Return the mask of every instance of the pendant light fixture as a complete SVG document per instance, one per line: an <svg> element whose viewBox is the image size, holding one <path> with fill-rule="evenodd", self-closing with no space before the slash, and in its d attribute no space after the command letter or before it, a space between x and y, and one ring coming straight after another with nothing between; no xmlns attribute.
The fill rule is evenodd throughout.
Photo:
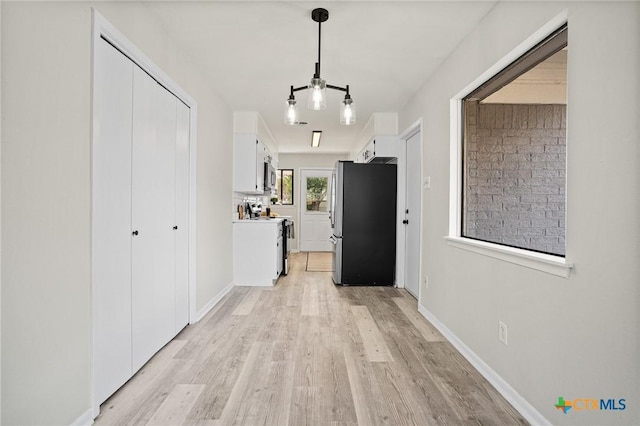
<svg viewBox="0 0 640 426"><path fill-rule="evenodd" d="M285 124L292 125L299 124L299 119L296 100L294 93L302 90L309 89L307 105L309 109L318 110L326 109L326 88L346 92L345 96L340 105L340 123L344 125L351 125L356 123L356 111L355 104L349 93L349 85L342 87L327 84L325 80L321 78L320 73L321 43L321 24L329 19L329 14L327 10L323 8L315 8L311 14L312 20L318 23L318 59L315 65L315 71L313 77L308 85L299 87L290 86L290 95L285 105L285 109L284 118Z"/></svg>

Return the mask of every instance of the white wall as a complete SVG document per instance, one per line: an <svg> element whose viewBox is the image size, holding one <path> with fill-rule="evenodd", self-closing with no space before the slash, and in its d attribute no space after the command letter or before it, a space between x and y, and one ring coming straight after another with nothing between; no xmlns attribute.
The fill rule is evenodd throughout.
<svg viewBox="0 0 640 426"><path fill-rule="evenodd" d="M547 2L509 2L498 4L468 36L400 113L400 131L422 116L424 120L424 174L431 177L431 189L424 192L422 269L429 278L429 288L421 288L421 303L553 424L637 424L640 420L640 362L639 290L640 276L640 158L638 118L640 113L638 102L640 66L640 2L570 2L563 4ZM443 237L448 234L449 178L449 99L556 15L566 6L569 12L568 105L567 258L576 268L568 280L448 246ZM626 411L571 412L566 415L552 406L560 395L566 399L585 398L627 398ZM499 319L509 325L509 347L499 344L496 332Z"/></svg>
<svg viewBox="0 0 640 426"><path fill-rule="evenodd" d="M291 206L273 206L271 209L281 215L291 216L294 221L295 231L296 238L292 239L290 248L293 250L298 250L298 236L300 228L299 220L300 192L299 194L300 182L300 168L334 168L336 161L348 159L348 154L293 154L279 153L278 169L294 169L294 204Z"/></svg>
<svg viewBox="0 0 640 426"><path fill-rule="evenodd" d="M90 305L90 231L91 21L90 4L82 2L3 2L2 6L2 193L2 424L69 424L90 409L91 316ZM231 202L232 114L229 107L219 98L205 73L200 71L150 15L142 3L107 2L96 5L98 10L198 102L197 307L202 307L232 281L232 261L228 243L231 239L231 225L226 208Z"/></svg>

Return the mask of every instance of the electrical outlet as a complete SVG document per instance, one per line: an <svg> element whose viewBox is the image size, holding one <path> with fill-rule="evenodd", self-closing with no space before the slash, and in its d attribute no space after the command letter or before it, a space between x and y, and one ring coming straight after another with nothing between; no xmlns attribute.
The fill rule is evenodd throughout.
<svg viewBox="0 0 640 426"><path fill-rule="evenodd" d="M428 288L429 281L427 276L424 276L423 279L424 284L425 288Z"/></svg>
<svg viewBox="0 0 640 426"><path fill-rule="evenodd" d="M506 347L508 344L508 325L501 321L499 321L498 337L499 341L503 343Z"/></svg>

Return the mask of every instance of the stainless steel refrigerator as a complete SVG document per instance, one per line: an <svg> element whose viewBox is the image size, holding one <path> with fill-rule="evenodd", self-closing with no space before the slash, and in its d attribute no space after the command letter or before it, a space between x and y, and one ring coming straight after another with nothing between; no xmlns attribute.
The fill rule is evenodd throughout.
<svg viewBox="0 0 640 426"><path fill-rule="evenodd" d="M336 284L351 285L393 285L395 280L396 238L397 166L393 164L364 164L347 161L338 161L333 172L330 211L332 229L333 255L333 280Z"/></svg>

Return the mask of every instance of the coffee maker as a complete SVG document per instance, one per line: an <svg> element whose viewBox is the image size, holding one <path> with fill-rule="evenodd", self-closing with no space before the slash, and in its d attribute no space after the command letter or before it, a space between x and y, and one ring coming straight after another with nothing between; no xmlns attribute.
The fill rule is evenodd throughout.
<svg viewBox="0 0 640 426"><path fill-rule="evenodd" d="M262 210L262 202L258 200L249 200L246 204L246 210L249 214L250 219L258 218L261 216Z"/></svg>

